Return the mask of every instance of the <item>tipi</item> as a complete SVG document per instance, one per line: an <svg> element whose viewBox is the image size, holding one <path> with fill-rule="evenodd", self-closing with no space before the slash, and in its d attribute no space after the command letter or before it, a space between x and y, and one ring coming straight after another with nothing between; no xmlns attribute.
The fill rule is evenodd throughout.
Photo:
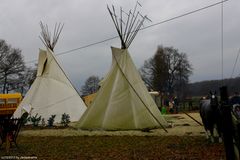
<svg viewBox="0 0 240 160"><path fill-rule="evenodd" d="M40 48L38 63L37 76L23 100L15 112L13 117L19 117L26 111L30 112L30 115L34 116L37 114L43 118L47 121L51 115L56 115L55 120L56 123L60 123L62 114L67 113L70 117L70 121L78 121L86 109L86 107L84 103L66 75L60 66L53 52L54 46L55 46L63 26L58 25L55 29L54 34L53 41L51 44L50 37L50 33L48 31L47 26L45 26L41 23L42 32L41 34L42 38L41 39L47 47L47 50L41 50Z"/></svg>
<svg viewBox="0 0 240 160"><path fill-rule="evenodd" d="M131 130L151 128L157 128L161 127L165 129L164 127L168 126L166 120L162 117L160 112L152 98L149 94L146 87L139 74L131 58L127 49L136 35L143 23L147 16L141 18L143 19L136 24L134 23L134 18L140 16L140 14L135 15L136 6L132 15L130 10L128 17L126 26L125 31L126 34L123 33L124 31L121 18L119 23L117 17L115 13L115 9L112 11L108 8L110 14L120 37L122 45L121 49L112 47L112 65L110 70L100 85L101 86L93 102L83 115L80 120L77 124L77 127L81 129L87 129L92 130L96 129L105 130ZM121 15L123 12L121 8Z"/></svg>

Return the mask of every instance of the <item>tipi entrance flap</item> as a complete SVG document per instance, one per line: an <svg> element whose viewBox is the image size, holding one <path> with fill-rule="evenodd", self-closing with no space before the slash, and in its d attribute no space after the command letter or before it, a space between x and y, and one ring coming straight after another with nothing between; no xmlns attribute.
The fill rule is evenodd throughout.
<svg viewBox="0 0 240 160"><path fill-rule="evenodd" d="M46 65L47 58L47 54L46 51L45 51L41 49L39 50L39 54L38 65L37 76L41 76L43 73L45 69Z"/></svg>

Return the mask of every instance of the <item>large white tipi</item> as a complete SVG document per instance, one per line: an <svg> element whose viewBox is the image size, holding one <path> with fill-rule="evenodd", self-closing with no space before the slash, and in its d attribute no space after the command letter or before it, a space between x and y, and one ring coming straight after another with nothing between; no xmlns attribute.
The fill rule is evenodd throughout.
<svg viewBox="0 0 240 160"><path fill-rule="evenodd" d="M145 17L134 27L134 23L130 24L131 16L128 16L127 23L136 29L132 31L130 28L127 34L123 34L124 29L119 28L123 24L115 24L118 23L117 19L115 15L115 10L113 9L114 13L108 8L117 30L122 43L122 49L112 47L112 64L111 68L109 72L101 83L101 86L93 102L83 115L80 120L77 124L77 127L81 129L87 129L92 130L96 129L105 130L129 130L157 128L164 127L168 126L167 122L162 116L154 101L150 95L140 76L138 71L135 66L130 56L127 48L128 48L146 17ZM138 16L138 14L132 16L134 17Z"/></svg>
<svg viewBox="0 0 240 160"><path fill-rule="evenodd" d="M47 32L41 24L42 28L42 36L46 46L47 46L47 50L40 50L38 62L37 76L23 100L15 112L13 117L19 117L26 111L30 112L30 115L34 116L37 114L43 118L47 121L51 115L56 115L55 120L56 123L60 123L62 114L67 113L70 117L70 121L78 121L86 109L86 106L60 66L53 52L54 45L55 45L58 38L56 37L52 44L49 43L45 40L50 40L50 37L48 37ZM60 31L58 25L58 33L54 35L59 37Z"/></svg>

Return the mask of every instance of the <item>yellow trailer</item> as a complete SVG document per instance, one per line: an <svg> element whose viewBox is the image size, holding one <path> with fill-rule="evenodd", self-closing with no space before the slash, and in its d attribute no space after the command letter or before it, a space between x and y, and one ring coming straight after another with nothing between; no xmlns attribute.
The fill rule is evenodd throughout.
<svg viewBox="0 0 240 160"><path fill-rule="evenodd" d="M94 93L83 97L83 100L88 108L90 105L93 101L96 96L96 93Z"/></svg>
<svg viewBox="0 0 240 160"><path fill-rule="evenodd" d="M12 116L15 111L20 103L22 99L22 95L19 93L12 93L10 94L0 94L0 116L3 117L8 116Z"/></svg>

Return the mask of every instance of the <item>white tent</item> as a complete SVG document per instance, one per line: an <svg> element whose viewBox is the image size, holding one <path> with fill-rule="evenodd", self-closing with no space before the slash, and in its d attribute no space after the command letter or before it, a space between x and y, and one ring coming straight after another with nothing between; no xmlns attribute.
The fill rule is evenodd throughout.
<svg viewBox="0 0 240 160"><path fill-rule="evenodd" d="M19 117L25 112L27 107L28 112L30 112L30 115L34 116L37 114L43 118L47 121L51 115L56 115L55 120L56 123L60 122L62 114L67 113L70 117L70 121L78 121L86 109L86 106L77 92L74 88L70 81L67 77L57 61L56 57L55 57L53 52L49 48L46 50L40 50L38 64L37 76L31 87L27 93L23 100L15 112L13 117Z"/></svg>
<svg viewBox="0 0 240 160"><path fill-rule="evenodd" d="M168 125L166 121L162 116L154 101L148 92L146 87L139 74L129 54L127 49L128 43L123 42L122 49L114 48L112 46L112 65L110 70L101 83L101 86L92 104L87 109L76 126L82 129L87 129L94 130L92 129L115 130L131 130L138 129L166 127ZM122 38L123 34L119 34L120 38Z"/></svg>

